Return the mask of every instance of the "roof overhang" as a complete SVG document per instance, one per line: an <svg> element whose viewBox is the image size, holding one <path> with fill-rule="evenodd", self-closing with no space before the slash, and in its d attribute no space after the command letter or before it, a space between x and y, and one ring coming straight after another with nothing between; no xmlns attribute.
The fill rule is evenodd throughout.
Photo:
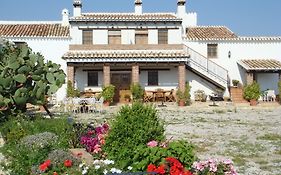
<svg viewBox="0 0 281 175"><path fill-rule="evenodd" d="M247 71L249 72L253 71L268 72L277 72L281 71L281 62L277 60L273 59L241 59L243 60L239 60L237 63Z"/></svg>

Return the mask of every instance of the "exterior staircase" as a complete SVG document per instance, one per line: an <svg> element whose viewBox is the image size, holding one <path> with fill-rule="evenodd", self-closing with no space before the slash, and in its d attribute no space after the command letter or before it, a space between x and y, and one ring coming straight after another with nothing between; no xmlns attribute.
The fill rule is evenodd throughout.
<svg viewBox="0 0 281 175"><path fill-rule="evenodd" d="M207 58L198 52L192 49L185 45L184 44L184 48L189 55L190 55L189 59L186 64L187 64L187 68L196 74L213 84L219 88L224 90L227 88L228 76L228 71L222 67L211 60Z"/></svg>

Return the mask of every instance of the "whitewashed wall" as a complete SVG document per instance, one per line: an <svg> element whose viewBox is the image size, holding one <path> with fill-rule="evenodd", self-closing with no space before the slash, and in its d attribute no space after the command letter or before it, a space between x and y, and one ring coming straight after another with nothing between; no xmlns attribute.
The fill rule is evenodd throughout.
<svg viewBox="0 0 281 175"><path fill-rule="evenodd" d="M121 43L124 44L135 44L135 30L121 30Z"/></svg>
<svg viewBox="0 0 281 175"><path fill-rule="evenodd" d="M75 71L75 82L76 86L80 91L84 91L90 89L94 91L101 91L103 83L103 72L101 71L98 72L98 87L88 86L88 73L87 71L83 71L83 67L79 68L76 68Z"/></svg>
<svg viewBox="0 0 281 175"><path fill-rule="evenodd" d="M14 37L12 38L6 38L9 40L16 42L26 42L33 52L38 52L42 54L47 61L49 60L53 62L61 65L61 67L64 71L66 74L66 61L62 59L63 54L65 54L68 50L70 39L48 38L38 38L24 37L18 38ZM57 98L57 100L61 101L66 95L66 84L61 87L56 94Z"/></svg>
<svg viewBox="0 0 281 175"><path fill-rule="evenodd" d="M207 43L218 43L218 58L212 60L226 69L227 69L231 80L236 79L245 84L246 80L245 79L245 70L238 65L236 61L243 59L276 59L281 61L281 41L209 41L211 42L201 41L192 41L186 42L185 41L186 45L207 57ZM271 84L275 86L270 88L275 89L277 88L276 78L271 79L271 83L270 84L263 78L261 78L258 80L262 87L265 88ZM228 57L229 50L231 53L231 58Z"/></svg>
<svg viewBox="0 0 281 175"><path fill-rule="evenodd" d="M93 30L93 44L108 44L108 30Z"/></svg>

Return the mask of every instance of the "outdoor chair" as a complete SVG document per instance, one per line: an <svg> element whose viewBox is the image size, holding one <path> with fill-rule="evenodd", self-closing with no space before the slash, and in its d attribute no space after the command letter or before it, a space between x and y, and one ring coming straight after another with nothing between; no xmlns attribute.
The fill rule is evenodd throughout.
<svg viewBox="0 0 281 175"><path fill-rule="evenodd" d="M151 102L153 99L153 95L149 93L145 92L144 95L144 99L143 97L144 102Z"/></svg>
<svg viewBox="0 0 281 175"><path fill-rule="evenodd" d="M172 89L166 97L166 101L169 102L175 102L174 90Z"/></svg>
<svg viewBox="0 0 281 175"><path fill-rule="evenodd" d="M267 101L275 101L276 99L275 91L273 90L267 90Z"/></svg>
<svg viewBox="0 0 281 175"><path fill-rule="evenodd" d="M100 112L101 114L103 110L104 97L100 97L100 99L96 101L96 111Z"/></svg>
<svg viewBox="0 0 281 175"><path fill-rule="evenodd" d="M81 110L82 104L81 106L80 101L81 99L76 97L72 99L72 112L79 113L83 110Z"/></svg>
<svg viewBox="0 0 281 175"><path fill-rule="evenodd" d="M165 97L163 89L157 89L155 95L155 101L163 101L161 102L165 101Z"/></svg>
<svg viewBox="0 0 281 175"><path fill-rule="evenodd" d="M89 113L90 112L95 112L96 108L96 98L94 97L89 98L87 99L88 103L87 105Z"/></svg>

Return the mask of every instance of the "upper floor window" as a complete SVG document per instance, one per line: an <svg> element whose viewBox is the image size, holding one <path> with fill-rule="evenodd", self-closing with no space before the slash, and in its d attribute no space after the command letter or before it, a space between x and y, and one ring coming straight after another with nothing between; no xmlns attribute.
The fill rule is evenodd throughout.
<svg viewBox="0 0 281 175"><path fill-rule="evenodd" d="M217 52L218 44L208 44L207 46L208 56L206 57L211 58L217 58Z"/></svg>
<svg viewBox="0 0 281 175"><path fill-rule="evenodd" d="M135 37L135 44L148 44L148 31L146 30L136 30Z"/></svg>
<svg viewBox="0 0 281 175"><path fill-rule="evenodd" d="M121 44L121 31L119 30L109 30L108 33L108 43L111 44Z"/></svg>
<svg viewBox="0 0 281 175"><path fill-rule="evenodd" d="M148 71L148 86L158 86L158 71Z"/></svg>
<svg viewBox="0 0 281 175"><path fill-rule="evenodd" d="M98 86L98 72L90 71L88 73L88 86Z"/></svg>
<svg viewBox="0 0 281 175"><path fill-rule="evenodd" d="M83 39L82 43L85 44L93 44L93 31L91 30L84 30L82 31Z"/></svg>
<svg viewBox="0 0 281 175"><path fill-rule="evenodd" d="M159 29L158 32L158 44L168 44L168 29Z"/></svg>

